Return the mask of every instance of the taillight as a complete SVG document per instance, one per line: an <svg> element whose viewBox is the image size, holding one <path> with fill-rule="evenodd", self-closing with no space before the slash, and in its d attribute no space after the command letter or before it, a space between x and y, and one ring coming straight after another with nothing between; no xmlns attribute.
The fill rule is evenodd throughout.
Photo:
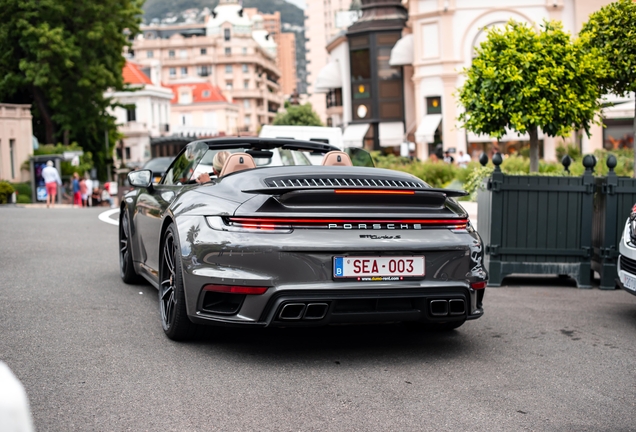
<svg viewBox="0 0 636 432"><path fill-rule="evenodd" d="M268 287L237 286L220 285L210 284L204 286L203 291L209 291L223 293L235 294L254 295L262 295L267 291Z"/></svg>
<svg viewBox="0 0 636 432"><path fill-rule="evenodd" d="M470 284L470 287L474 289L485 289L487 285L487 281L483 281L479 282L474 282Z"/></svg>
<svg viewBox="0 0 636 432"><path fill-rule="evenodd" d="M337 194L342 194L365 195L414 195L416 191L410 190L373 190L361 189L363 190L355 189L337 189L333 191Z"/></svg>

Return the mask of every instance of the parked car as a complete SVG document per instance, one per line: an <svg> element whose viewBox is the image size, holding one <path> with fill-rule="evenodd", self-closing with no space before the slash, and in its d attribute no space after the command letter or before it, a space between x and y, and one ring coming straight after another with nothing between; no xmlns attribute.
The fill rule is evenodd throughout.
<svg viewBox="0 0 636 432"><path fill-rule="evenodd" d="M631 213L625 224L619 246L618 272L619 278L618 282L621 288L630 293L636 296L636 205L634 205Z"/></svg>
<svg viewBox="0 0 636 432"><path fill-rule="evenodd" d="M487 274L483 266L483 245L466 212L454 199L466 192L432 188L409 173L353 165L349 156L331 145L307 141L254 138L223 138L190 142L175 159L159 183L153 184L151 170L129 172L129 182L136 188L122 199L119 234L120 272L124 283L135 283L142 276L158 289L161 321L165 335L174 340L185 340L202 324L254 327L279 326L283 327L376 322L408 322L428 328L451 330L482 316ZM264 162L275 157L276 151L323 153L323 165L298 165L276 166ZM232 152L219 175L204 185L196 182L202 164L206 171L214 155L223 149Z"/></svg>
<svg viewBox="0 0 636 432"><path fill-rule="evenodd" d="M158 183L161 179L174 159L173 157L158 157L151 159L144 164L142 168L143 169L151 170L153 177L153 183Z"/></svg>

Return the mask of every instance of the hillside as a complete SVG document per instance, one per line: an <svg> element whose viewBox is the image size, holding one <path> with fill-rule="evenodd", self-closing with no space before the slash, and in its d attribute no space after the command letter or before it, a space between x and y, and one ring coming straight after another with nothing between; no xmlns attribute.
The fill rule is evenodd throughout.
<svg viewBox="0 0 636 432"><path fill-rule="evenodd" d="M218 4L218 0L146 0L143 8L145 21L149 22L154 18L162 19L169 14L176 14L182 11L193 8L202 9L206 7L213 9ZM264 13L272 13L280 10L282 23L287 23L297 26L304 26L304 17L302 9L284 0L243 0L243 6L248 7L254 7Z"/></svg>

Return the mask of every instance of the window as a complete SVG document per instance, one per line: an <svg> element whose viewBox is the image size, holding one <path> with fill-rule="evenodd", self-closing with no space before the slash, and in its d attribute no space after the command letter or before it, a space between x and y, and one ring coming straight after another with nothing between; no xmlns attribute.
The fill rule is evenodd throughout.
<svg viewBox="0 0 636 432"><path fill-rule="evenodd" d="M226 84L226 90L231 90L233 89L233 85L232 81L227 81Z"/></svg>
<svg viewBox="0 0 636 432"><path fill-rule="evenodd" d="M248 51L246 47L243 47L242 49L242 53L243 55L247 55L248 53Z"/></svg>
<svg viewBox="0 0 636 432"><path fill-rule="evenodd" d="M202 96L205 98L209 98L210 96L210 92L209 90L205 90L202 92Z"/></svg>
<svg viewBox="0 0 636 432"><path fill-rule="evenodd" d="M393 67L389 65L389 61L392 47L378 47L377 52L377 60L378 76L380 80L386 80L397 79L401 78L401 67Z"/></svg>
<svg viewBox="0 0 636 432"><path fill-rule="evenodd" d="M204 77L205 77L210 75L211 69L208 69L208 66L200 66L196 69L198 69L198 75Z"/></svg>
<svg viewBox="0 0 636 432"><path fill-rule="evenodd" d="M224 51L226 56L231 56L231 49L230 47L226 47Z"/></svg>
<svg viewBox="0 0 636 432"><path fill-rule="evenodd" d="M148 50L146 54L147 54L147 58L153 58L154 56L154 51L150 50Z"/></svg>
<svg viewBox="0 0 636 432"><path fill-rule="evenodd" d="M9 142L10 156L9 154L10 163L11 175L11 179L13 179L16 177L15 170L15 139L10 139Z"/></svg>
<svg viewBox="0 0 636 432"><path fill-rule="evenodd" d="M251 104L249 99L244 99L243 102L243 108L247 110L251 108Z"/></svg>
<svg viewBox="0 0 636 432"><path fill-rule="evenodd" d="M229 74L233 73L233 66L231 65L226 65L225 68L225 73Z"/></svg>
<svg viewBox="0 0 636 432"><path fill-rule="evenodd" d="M186 67L181 67L181 76L187 76L188 74L188 68Z"/></svg>
<svg viewBox="0 0 636 432"><path fill-rule="evenodd" d="M242 88L246 89L249 89L249 80L244 80L244 87Z"/></svg>
<svg viewBox="0 0 636 432"><path fill-rule="evenodd" d="M200 50L200 54L203 55L207 55L207 48L201 48Z"/></svg>
<svg viewBox="0 0 636 432"><path fill-rule="evenodd" d="M169 71L169 76L172 78L176 77L176 68L170 68Z"/></svg>
<svg viewBox="0 0 636 432"><path fill-rule="evenodd" d="M131 151L130 147L125 147L125 158L126 160L130 160L131 158Z"/></svg>
<svg viewBox="0 0 636 432"><path fill-rule="evenodd" d="M179 57L182 58L187 58L187 50L180 50L179 53Z"/></svg>
<svg viewBox="0 0 636 432"><path fill-rule="evenodd" d="M251 122L251 117L252 116L246 115L244 117L244 125L249 126Z"/></svg>
<svg viewBox="0 0 636 432"><path fill-rule="evenodd" d="M137 106L133 105L126 108L127 112L127 122L131 122L136 121L136 107Z"/></svg>
<svg viewBox="0 0 636 432"><path fill-rule="evenodd" d="M169 50L168 54L169 58L174 58L175 56L175 51L173 50Z"/></svg>
<svg viewBox="0 0 636 432"><path fill-rule="evenodd" d="M351 59L350 63L351 67L351 81L358 81L367 80L371 78L371 69L370 54L369 49L363 49L359 50L354 50L350 52Z"/></svg>
<svg viewBox="0 0 636 432"><path fill-rule="evenodd" d="M178 103L181 104L191 104L192 102L192 93L189 89L185 88L179 90L179 99Z"/></svg>
<svg viewBox="0 0 636 432"><path fill-rule="evenodd" d="M226 28L225 30L224 28L224 40L226 41L230 41L231 37L230 29Z"/></svg>
<svg viewBox="0 0 636 432"><path fill-rule="evenodd" d="M242 71L243 73L247 73L249 72L249 68L247 64L243 64L242 67Z"/></svg>

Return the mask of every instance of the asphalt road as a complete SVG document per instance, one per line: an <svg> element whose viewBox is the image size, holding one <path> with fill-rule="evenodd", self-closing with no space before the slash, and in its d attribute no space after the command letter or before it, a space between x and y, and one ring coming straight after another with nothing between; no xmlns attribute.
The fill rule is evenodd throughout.
<svg viewBox="0 0 636 432"><path fill-rule="evenodd" d="M37 431L298 431L302 430L383 431L447 430L452 431L607 431L636 430L636 297L621 291L579 290L553 278L542 283L524 279L510 280L515 286L487 289L484 317L448 334L428 334L410 330L400 325L337 327L305 330L289 329L213 330L199 340L187 343L173 343L162 334L155 290L150 285L128 286L118 276L117 228L96 218L103 209L37 209L0 206L0 355L26 387Z"/></svg>

